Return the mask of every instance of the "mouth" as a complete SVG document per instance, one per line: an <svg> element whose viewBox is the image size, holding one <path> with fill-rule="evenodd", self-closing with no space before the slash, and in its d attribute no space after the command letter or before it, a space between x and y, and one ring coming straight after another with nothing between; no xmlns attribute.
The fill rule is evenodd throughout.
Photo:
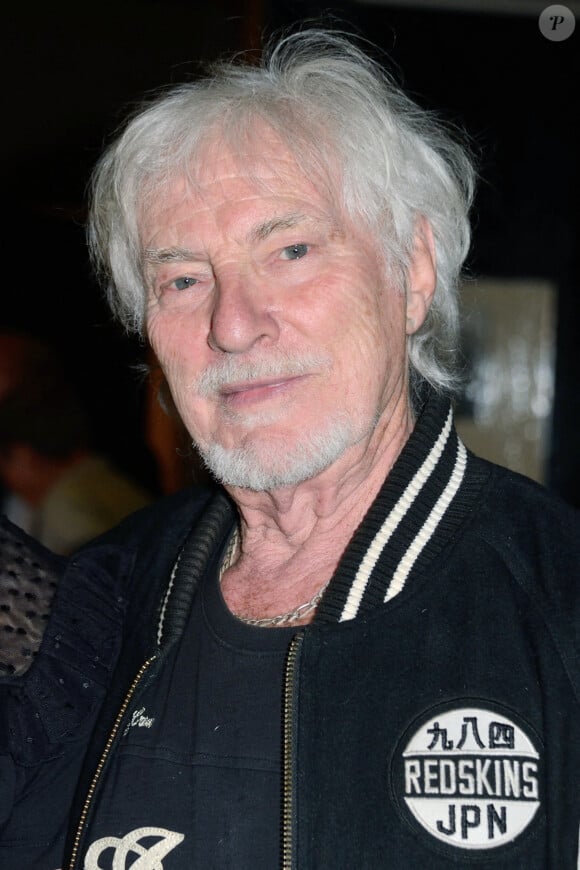
<svg viewBox="0 0 580 870"><path fill-rule="evenodd" d="M219 391L219 398L228 406L238 408L248 404L265 401L287 393L309 376L307 375L297 375L293 376L277 376L273 378L247 381L224 385Z"/></svg>

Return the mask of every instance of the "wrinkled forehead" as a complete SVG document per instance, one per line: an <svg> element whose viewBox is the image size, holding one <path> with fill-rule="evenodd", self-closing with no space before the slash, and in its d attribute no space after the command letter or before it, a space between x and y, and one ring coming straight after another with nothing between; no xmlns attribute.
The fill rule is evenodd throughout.
<svg viewBox="0 0 580 870"><path fill-rule="evenodd" d="M344 212L339 161L327 152L323 159L320 150L300 137L291 137L289 141L265 122L259 120L235 130L219 127L209 131L197 145L194 151L175 162L170 171L151 180L142 202L140 225L147 223L147 216L171 203L173 205L193 198L199 201L219 194L220 186L232 179L236 179L241 196L244 189L250 195L288 197L306 197L338 221Z"/></svg>
<svg viewBox="0 0 580 870"><path fill-rule="evenodd" d="M319 131L302 122L290 123L277 127L262 118L249 116L244 116L236 121L230 117L223 124L210 130L200 141L195 158L191 163L194 179L199 174L205 175L208 166L226 159L234 169L254 173L259 177L267 176L269 169L275 174L282 167L288 167L297 181L302 177L310 178L320 191L338 197L340 185L340 172L338 156L334 153L330 142L322 145Z"/></svg>

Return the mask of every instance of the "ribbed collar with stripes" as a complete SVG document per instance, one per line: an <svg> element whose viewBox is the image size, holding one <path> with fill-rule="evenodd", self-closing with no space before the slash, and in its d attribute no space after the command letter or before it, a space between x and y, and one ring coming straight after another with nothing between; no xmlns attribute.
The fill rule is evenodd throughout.
<svg viewBox="0 0 580 870"><path fill-rule="evenodd" d="M447 542L468 513L479 493L484 477L456 434L450 401L430 391L412 433L365 517L347 546L319 605L312 624L327 624L347 621L385 604L402 591L427 565ZM201 519L191 531L174 566L161 610L158 632L159 643L171 636L179 636L188 608L188 595L194 591L216 551L223 553L225 544L234 531L237 510L224 491L218 491L207 507Z"/></svg>
<svg viewBox="0 0 580 870"><path fill-rule="evenodd" d="M452 407L448 400L430 392L411 435L376 498L346 549L317 611L314 623L345 622L384 604L401 592L426 566L442 548L463 519L480 489L482 481L479 474L468 474L469 454L454 429Z"/></svg>

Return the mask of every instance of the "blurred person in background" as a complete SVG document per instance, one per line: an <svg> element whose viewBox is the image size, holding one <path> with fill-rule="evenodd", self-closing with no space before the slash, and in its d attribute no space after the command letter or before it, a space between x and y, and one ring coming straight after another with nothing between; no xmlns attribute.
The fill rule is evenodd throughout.
<svg viewBox="0 0 580 870"><path fill-rule="evenodd" d="M5 492L2 509L7 516L56 553L69 554L83 544L110 528L127 515L150 502L152 498L146 489L125 476L109 459L93 451L88 416L59 355L50 344L31 335L14 331L0 332L0 479Z"/></svg>

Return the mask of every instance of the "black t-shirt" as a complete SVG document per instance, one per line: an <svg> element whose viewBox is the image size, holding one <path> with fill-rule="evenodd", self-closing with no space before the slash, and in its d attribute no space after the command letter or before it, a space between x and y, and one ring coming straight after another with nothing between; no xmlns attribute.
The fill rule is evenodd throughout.
<svg viewBox="0 0 580 870"><path fill-rule="evenodd" d="M287 649L295 630L248 627L227 610L214 570L204 580L193 605L187 629L149 686L140 692L118 750L113 756L104 788L97 796L98 809L87 846L86 869L108 868L121 850L133 856L155 853L166 870L189 868L208 870L270 870L280 864L282 725L282 686Z"/></svg>
<svg viewBox="0 0 580 870"><path fill-rule="evenodd" d="M186 661L190 656L198 661L195 705L193 726L197 760L196 787L198 795L194 826L196 854L205 857L206 867L269 868L280 866L280 848L283 674L287 650L295 629L256 628L244 624L228 611L215 576L206 580L192 612L191 628L183 645Z"/></svg>

